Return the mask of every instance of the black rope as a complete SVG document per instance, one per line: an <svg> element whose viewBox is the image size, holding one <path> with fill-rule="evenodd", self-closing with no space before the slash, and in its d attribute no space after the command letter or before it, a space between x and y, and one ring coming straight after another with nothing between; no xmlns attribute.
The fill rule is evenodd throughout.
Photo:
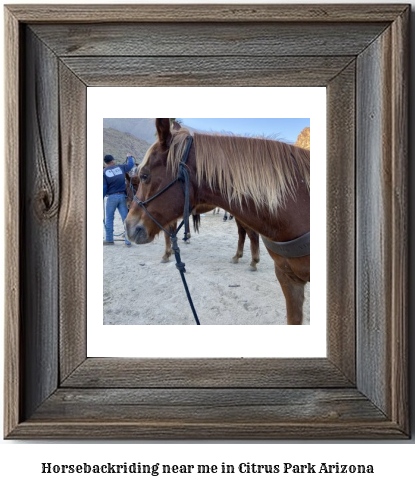
<svg viewBox="0 0 415 488"><path fill-rule="evenodd" d="M193 314L196 324L200 326L200 322L189 291L184 273L186 272L185 263L181 261L180 252L177 241L178 241L177 235L172 232L172 236L170 237L172 242L172 248L174 252L176 260L176 267L179 271L186 294L187 298Z"/></svg>

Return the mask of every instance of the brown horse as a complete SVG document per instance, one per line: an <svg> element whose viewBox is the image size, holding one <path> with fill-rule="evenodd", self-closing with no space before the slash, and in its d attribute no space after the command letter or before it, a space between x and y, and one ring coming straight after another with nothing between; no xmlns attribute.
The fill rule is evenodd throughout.
<svg viewBox="0 0 415 488"><path fill-rule="evenodd" d="M244 245L247 234L250 240L251 257L250 270L253 271L257 271L257 265L260 261L259 252L259 237L257 233L248 228L244 227L242 223L237 219L235 219L238 231L238 243L236 253L232 258L232 262L237 264L243 256ZM139 183L139 175L130 176L127 172L125 175L126 181L127 203L127 207L130 208L135 193L137 192ZM219 209L216 207L207 205L203 206L197 206L192 213L194 230L198 232L200 224L200 214L209 212L211 211L219 213ZM163 233L165 240L165 250L161 260L162 263L168 263L173 252L170 238L167 233ZM176 231L177 227L177 220L172 226L173 230Z"/></svg>
<svg viewBox="0 0 415 488"><path fill-rule="evenodd" d="M159 225L165 227L184 214L185 197L177 176L187 172L189 182L188 191L191 206L210 205L224 208L248 227L267 239L267 249L274 262L276 275L282 288L286 301L288 324L301 324L303 315L304 289L306 282L310 281L310 254L294 257L289 253L283 256L279 252L280 244L293 242L310 232L310 155L309 151L278 141L264 138L249 138L236 136L195 133L192 141L186 128L171 131L169 119L155 119L158 139L149 149L139 169L140 183L136 198L142 203L134 201L125 222L128 238L137 244L150 243L160 231ZM182 163L183 154L189 151L186 165ZM158 193L157 197L147 201ZM273 251L269 248L274 243Z"/></svg>

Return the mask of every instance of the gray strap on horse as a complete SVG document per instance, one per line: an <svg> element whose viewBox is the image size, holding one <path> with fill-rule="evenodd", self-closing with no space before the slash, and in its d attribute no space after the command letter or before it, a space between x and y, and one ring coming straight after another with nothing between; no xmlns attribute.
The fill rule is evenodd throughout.
<svg viewBox="0 0 415 488"><path fill-rule="evenodd" d="M266 248L278 255L288 258L293 258L306 256L310 254L310 232L309 232L293 240L282 242L278 242L272 241L268 239L263 236L261 236Z"/></svg>
<svg viewBox="0 0 415 488"><path fill-rule="evenodd" d="M309 232L295 239L288 241L280 242L276 242L268 239L261 235L261 237L267 249L276 254L288 258L293 258L302 257L310 255L310 232ZM290 148L291 159L294 165L297 165L296 160L293 154L291 146L289 146Z"/></svg>

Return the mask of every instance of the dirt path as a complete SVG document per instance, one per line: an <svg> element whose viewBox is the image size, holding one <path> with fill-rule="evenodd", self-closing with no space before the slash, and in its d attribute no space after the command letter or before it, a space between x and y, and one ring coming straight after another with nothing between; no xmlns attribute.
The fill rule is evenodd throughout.
<svg viewBox="0 0 415 488"><path fill-rule="evenodd" d="M260 260L256 273L249 270L251 258L248 238L245 245L244 256L237 265L230 261L235 252L238 238L237 228L234 220L223 222L223 209L219 214L209 213L201 217L200 234L193 234L189 244L179 241L182 260L186 265L186 279L201 325L265 325L286 323L285 300L274 273L273 262L260 241ZM183 325L195 323L173 256L167 264L160 263L164 248L164 239L161 235L148 245L126 247L123 241L116 241L115 246L104 246L104 324L149 325ZM304 324L309 324L310 317L309 285L307 285L304 309ZM115 229L117 233L122 231L122 224L117 213Z"/></svg>

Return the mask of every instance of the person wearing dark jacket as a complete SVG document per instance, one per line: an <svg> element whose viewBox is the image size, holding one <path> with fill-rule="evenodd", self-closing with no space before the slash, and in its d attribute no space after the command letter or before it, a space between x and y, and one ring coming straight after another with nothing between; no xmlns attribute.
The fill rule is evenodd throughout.
<svg viewBox="0 0 415 488"><path fill-rule="evenodd" d="M118 208L123 223L128 213L126 202L127 197L126 192L125 173L127 173L134 167L134 161L131 155L127 154L127 164L116 164L112 155L105 155L104 160L106 166L103 170L103 199L107 195L105 224L106 236L103 245L114 245L114 219L115 212ZM131 246L130 242L125 236L125 246Z"/></svg>

